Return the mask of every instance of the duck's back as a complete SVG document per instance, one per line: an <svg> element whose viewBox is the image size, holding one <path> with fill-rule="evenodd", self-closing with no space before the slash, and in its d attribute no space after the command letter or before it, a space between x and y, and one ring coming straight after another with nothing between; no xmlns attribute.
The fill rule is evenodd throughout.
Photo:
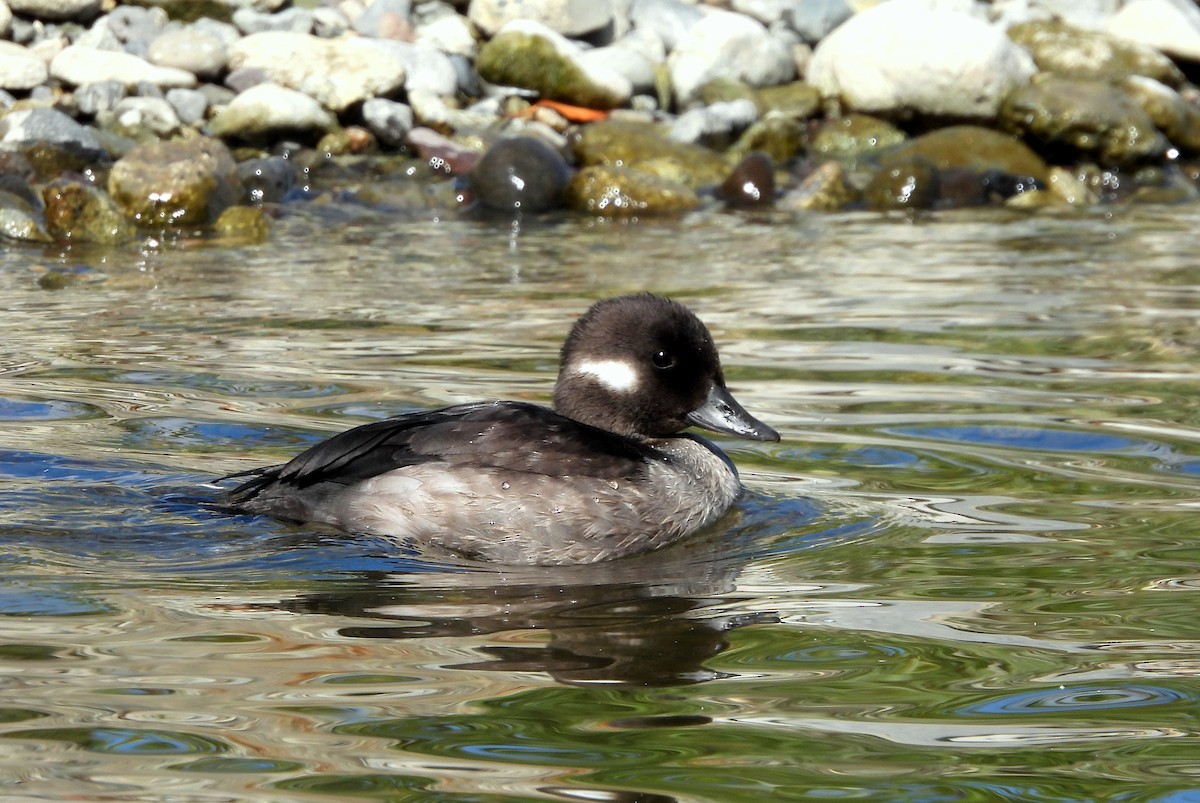
<svg viewBox="0 0 1200 803"><path fill-rule="evenodd" d="M741 489L734 472L720 453L701 440L683 436L644 443L585 425L533 404L494 401L402 416L353 428L311 448L288 463L263 469L229 493L227 503L236 510L304 522L322 522L348 531L420 539L472 556L509 563L587 563L660 546L710 523L726 509Z"/></svg>

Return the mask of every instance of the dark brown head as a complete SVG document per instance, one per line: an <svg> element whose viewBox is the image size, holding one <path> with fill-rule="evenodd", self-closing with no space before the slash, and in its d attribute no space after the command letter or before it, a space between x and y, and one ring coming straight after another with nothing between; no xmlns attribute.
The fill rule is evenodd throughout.
<svg viewBox="0 0 1200 803"><path fill-rule="evenodd" d="M630 437L653 438L672 436L693 425L750 439L779 440L778 433L743 410L726 389L717 350L705 325L688 308L663 297L646 293L622 296L597 302L576 322L563 347L553 405L559 413L587 424Z"/></svg>

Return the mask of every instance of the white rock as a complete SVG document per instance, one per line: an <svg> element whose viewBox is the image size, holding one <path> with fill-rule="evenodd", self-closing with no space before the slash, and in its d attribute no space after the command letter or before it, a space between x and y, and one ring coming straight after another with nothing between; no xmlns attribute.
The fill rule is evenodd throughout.
<svg viewBox="0 0 1200 803"><path fill-rule="evenodd" d="M4 0L0 0L0 38L8 37L11 31L12 17L12 11Z"/></svg>
<svg viewBox="0 0 1200 803"><path fill-rule="evenodd" d="M838 97L850 107L861 111L874 112L908 109L931 115L994 117L1002 99L1011 89L1027 83L1036 70L1030 55L1010 41L1004 32L971 15L951 11L929 10L903 0L894 0L855 15L818 44L808 68L807 80L827 97Z"/></svg>
<svg viewBox="0 0 1200 803"><path fill-rule="evenodd" d="M1200 60L1200 9L1190 0L1130 0L1108 23L1107 30L1111 34L1155 48L1169 55L1190 60Z"/></svg>
<svg viewBox="0 0 1200 803"><path fill-rule="evenodd" d="M529 20L538 22L567 37L577 37L598 31L611 23L613 18L612 0L471 0L468 10L469 20L489 38L506 24L515 20Z"/></svg>
<svg viewBox="0 0 1200 803"><path fill-rule="evenodd" d="M181 122L172 105L164 98L142 97L126 97L119 101L113 113L120 126L134 130L143 129L152 131L160 137L168 137L178 132L181 127Z"/></svg>
<svg viewBox="0 0 1200 803"><path fill-rule="evenodd" d="M226 45L214 35L189 28L181 28L163 32L150 43L147 56L149 61L157 65L181 69L203 77L215 77L224 69L226 61Z"/></svg>
<svg viewBox="0 0 1200 803"><path fill-rule="evenodd" d="M229 48L228 63L230 69L260 68L277 83L304 93L315 99L328 109L339 112L351 105L371 97L390 95L403 87L406 74L403 63L372 45L371 41L361 37L331 40L324 40L307 34L287 32L264 32L244 37Z"/></svg>
<svg viewBox="0 0 1200 803"><path fill-rule="evenodd" d="M675 94L681 103L691 102L700 86L714 79L725 78L743 81L753 86L768 86L790 81L795 75L795 66L790 50L772 36L765 27L751 18L725 11L714 11L696 23L671 53L667 62Z"/></svg>
<svg viewBox="0 0 1200 803"><path fill-rule="evenodd" d="M671 139L679 142L696 143L707 137L728 135L745 129L758 119L758 110L753 101L744 98L739 100L718 102L702 107L694 108L678 116L672 125L669 134Z"/></svg>
<svg viewBox="0 0 1200 803"><path fill-rule="evenodd" d="M584 51L579 58L582 65L589 71L606 71L618 73L631 84L634 92L643 93L652 91L655 87L655 72L656 66L665 62L666 55L660 40L651 32L647 31L642 35L634 37L635 31L612 45ZM647 46L643 40L652 40L658 44L656 55L652 46Z"/></svg>
<svg viewBox="0 0 1200 803"><path fill-rule="evenodd" d="M426 44L386 39L367 39L370 45L380 50L385 57L394 59L404 65L406 75L404 85L407 92L417 90L426 91L445 96L453 96L458 90L458 74L453 64L445 53Z"/></svg>
<svg viewBox="0 0 1200 803"><path fill-rule="evenodd" d="M140 82L147 82L163 88L176 87L193 87L196 83L196 77L191 73L174 68L157 66L130 54L122 52L98 50L74 45L66 48L56 55L50 65L50 76L70 85L77 86L99 81L110 80L119 81L127 87L133 87Z"/></svg>
<svg viewBox="0 0 1200 803"><path fill-rule="evenodd" d="M1012 25L1035 20L1059 19L1073 26L1089 30L1103 30L1120 5L1119 0L995 0L992 5L992 20L1006 29Z"/></svg>
<svg viewBox="0 0 1200 803"><path fill-rule="evenodd" d="M336 119L314 99L301 92L269 82L254 86L237 96L213 118L209 126L214 136L253 139L279 132L298 131L328 131L336 127Z"/></svg>
<svg viewBox="0 0 1200 803"><path fill-rule="evenodd" d="M13 90L27 90L45 83L49 76L48 69L45 62L36 55L28 52L24 47L7 41L0 41L0 89Z"/></svg>
<svg viewBox="0 0 1200 803"><path fill-rule="evenodd" d="M417 42L430 45L447 54L465 56L473 59L477 50L477 44L467 19L456 14L449 14L418 27L416 33Z"/></svg>

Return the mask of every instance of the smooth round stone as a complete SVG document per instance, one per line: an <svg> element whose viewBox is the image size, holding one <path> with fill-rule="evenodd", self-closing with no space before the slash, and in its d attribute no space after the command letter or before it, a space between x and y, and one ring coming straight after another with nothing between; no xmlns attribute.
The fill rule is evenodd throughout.
<svg viewBox="0 0 1200 803"><path fill-rule="evenodd" d="M92 130L78 123L66 114L51 108L34 108L11 112L0 119L0 142L19 145L48 143L69 146L86 152L103 153L101 144Z"/></svg>
<svg viewBox="0 0 1200 803"><path fill-rule="evenodd" d="M500 141L491 147L474 166L468 177L471 189L479 202L490 208L506 212L518 211L536 213L559 207L562 201L563 192L571 176L571 170L561 155L547 144L531 137L518 137Z"/></svg>
<svg viewBox="0 0 1200 803"><path fill-rule="evenodd" d="M929 10L912 3L889 2L856 14L818 44L808 68L807 80L826 96L839 98L852 109L868 112L914 111L937 116L994 117L1002 100L1014 89L1027 83L1036 70L1031 58L1000 31L973 15L951 11Z"/></svg>
<svg viewBox="0 0 1200 803"><path fill-rule="evenodd" d="M218 137L257 141L282 133L309 132L327 132L337 127L336 118L319 103L304 93L269 82L256 85L236 96L230 104L219 111L209 124L212 134Z"/></svg>
<svg viewBox="0 0 1200 803"><path fill-rule="evenodd" d="M440 96L452 96L457 92L459 80L457 70L447 55L436 49L424 44L384 39L372 39L368 42L388 57L397 61L404 65L406 76L404 85L407 92L420 91L430 92Z"/></svg>
<svg viewBox="0 0 1200 803"><path fill-rule="evenodd" d="M364 102L362 109L363 119L369 129L381 143L394 147L402 146L414 125L414 116L412 108L405 104L387 99L379 98L372 98Z"/></svg>
<svg viewBox="0 0 1200 803"><path fill-rule="evenodd" d="M874 175L863 192L863 198L870 208L882 211L904 209L931 209L938 197L938 172L927 160L916 158L884 169Z"/></svg>
<svg viewBox="0 0 1200 803"><path fill-rule="evenodd" d="M663 135L655 126L614 120L607 120L583 127L574 142L574 154L576 164L624 166L694 189L719 184L726 176L730 167L719 154L703 146L673 141Z"/></svg>
<svg viewBox="0 0 1200 803"><path fill-rule="evenodd" d="M108 244L126 242L133 238L135 230L109 195L93 185L81 182L60 180L52 183L44 188L42 194L45 210L46 229L53 239Z"/></svg>
<svg viewBox="0 0 1200 803"><path fill-rule="evenodd" d="M226 208L236 202L241 194L236 165L227 147L218 140L205 137L139 145L114 164L108 179L109 194L131 219L143 226L181 226L211 223Z"/></svg>
<svg viewBox="0 0 1200 803"><path fill-rule="evenodd" d="M1170 84L1180 84L1183 80L1183 74L1171 60L1153 48L1101 32L1082 30L1058 21L1033 21L1012 26L1008 30L1009 37L1030 52L1039 69L1045 72L1054 72L1077 78L1116 80L1136 75L1145 76Z"/></svg>
<svg viewBox="0 0 1200 803"><path fill-rule="evenodd" d="M678 214L700 206L700 199L696 193L684 185L659 177L616 165L594 165L581 169L569 182L566 193L568 206L578 211L599 216L624 218L663 214Z"/></svg>
<svg viewBox="0 0 1200 803"><path fill-rule="evenodd" d="M8 90L29 90L46 82L49 76L49 72L44 61L21 46L7 41L0 41L0 88Z"/></svg>
<svg viewBox="0 0 1200 803"><path fill-rule="evenodd" d="M296 178L293 162L278 156L271 156L248 160L238 165L238 173L243 189L243 201L251 204L274 203L283 199L295 186Z"/></svg>
<svg viewBox="0 0 1200 803"><path fill-rule="evenodd" d="M895 126L881 119L865 115L852 113L839 118L827 119L818 123L811 138L810 149L814 156L847 160L874 153L899 144L905 139L905 134Z"/></svg>
<svg viewBox="0 0 1200 803"><path fill-rule="evenodd" d="M651 31L658 37L668 51L672 50L689 35L691 28L702 20L705 14L695 5L676 0L636 0L629 9L630 20L635 31Z"/></svg>
<svg viewBox="0 0 1200 803"><path fill-rule="evenodd" d="M249 7L240 7L232 15L232 23L245 34L251 34L272 31L280 31L307 34L313 30L314 22L312 11L300 8L291 8L278 13L263 13Z"/></svg>
<svg viewBox="0 0 1200 803"><path fill-rule="evenodd" d="M651 34L640 36L627 36L613 45L586 50L580 55L580 61L585 69L619 74L629 82L634 93L648 93L654 91L656 83L656 67L665 62L665 51L660 41ZM657 56L650 55L653 51L653 47L644 46L640 41L644 39L652 39L658 50Z"/></svg>
<svg viewBox="0 0 1200 803"><path fill-rule="evenodd" d="M471 0L468 9L468 19L486 36L491 37L507 24L515 20L531 20L542 24L558 33L568 37L579 37L598 31L613 22L613 9L611 0Z"/></svg>
<svg viewBox="0 0 1200 803"><path fill-rule="evenodd" d="M226 44L214 35L189 27L166 31L152 40L148 48L147 60L156 65L184 70L202 78L214 78L224 70L226 62Z"/></svg>
<svg viewBox="0 0 1200 803"><path fill-rule="evenodd" d="M147 8L134 5L119 5L96 24L101 25L123 43L142 40L148 41L154 38L168 23L168 16L165 10L157 7Z"/></svg>
<svg viewBox="0 0 1200 803"><path fill-rule="evenodd" d="M829 34L853 15L854 9L844 0L793 0L787 3L782 16L783 22L805 42L809 44L815 44Z"/></svg>
<svg viewBox="0 0 1200 803"><path fill-rule="evenodd" d="M717 187L716 196L730 206L749 207L769 205L774 202L776 193L774 176L775 166L770 156L761 152L752 152L740 161L721 184Z"/></svg>
<svg viewBox="0 0 1200 803"><path fill-rule="evenodd" d="M339 112L370 97L387 97L404 87L406 72L403 63L381 51L368 40L362 37L332 40L323 40L307 34L284 32L266 32L246 36L228 49L228 65L233 70L249 67L262 69L277 83L308 95L328 109Z"/></svg>
<svg viewBox="0 0 1200 803"><path fill-rule="evenodd" d="M179 132L181 125L179 118L171 104L163 98L141 97L127 97L118 102L113 112L117 130L132 136L142 133L149 132L161 138L168 137Z"/></svg>
<svg viewBox="0 0 1200 803"><path fill-rule="evenodd" d="M981 126L961 125L938 129L909 140L889 150L880 160L881 166L888 167L894 162L904 162L916 159L924 160L941 171L964 170L979 174L993 172L1030 179L1044 185L1049 175L1045 161L1021 140L1011 135Z"/></svg>
<svg viewBox="0 0 1200 803"><path fill-rule="evenodd" d="M695 143L716 141L719 145L727 142L732 135L749 127L758 117L758 108L749 98L725 102L719 102L689 110L676 118L671 126L669 135L671 139L681 142Z"/></svg>
<svg viewBox="0 0 1200 803"><path fill-rule="evenodd" d="M1200 61L1200 10L1192 0L1129 0L1108 22L1107 30L1111 34L1149 46L1172 56L1194 61Z"/></svg>
<svg viewBox="0 0 1200 803"><path fill-rule="evenodd" d="M686 104L694 100L700 87L716 78L731 78L755 86L768 86L791 81L795 76L795 64L791 52L764 27L751 18L723 11L714 11L696 23L671 53L667 62L674 91L680 103Z"/></svg>
<svg viewBox="0 0 1200 803"><path fill-rule="evenodd" d="M387 39L398 39L411 37L412 27L409 20L411 13L411 0L371 0L363 11L353 22L352 26L355 31L367 37Z"/></svg>
<svg viewBox="0 0 1200 803"><path fill-rule="evenodd" d="M448 55L458 55L473 58L479 48L467 18L454 14L444 16L418 27L416 33L417 42L429 45Z"/></svg>
<svg viewBox="0 0 1200 803"><path fill-rule="evenodd" d="M159 67L128 53L98 50L74 45L66 48L53 58L50 67L51 76L69 85L78 86L98 81L112 80L121 82L125 87L134 87L140 82L148 82L160 87L193 87L197 82L195 75L186 71L170 67Z"/></svg>
<svg viewBox="0 0 1200 803"><path fill-rule="evenodd" d="M167 91L165 99L173 108L181 123L185 125L197 125L204 121L209 104L208 98L198 90L174 88Z"/></svg>

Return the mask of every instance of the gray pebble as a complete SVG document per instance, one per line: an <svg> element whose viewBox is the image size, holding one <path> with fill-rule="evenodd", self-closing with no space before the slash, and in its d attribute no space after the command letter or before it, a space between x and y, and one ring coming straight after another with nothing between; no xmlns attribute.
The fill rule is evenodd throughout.
<svg viewBox="0 0 1200 803"><path fill-rule="evenodd" d="M311 33L314 23L312 12L302 8L291 8L275 14L263 13L248 7L243 7L235 11L232 18L233 24L246 35L272 31L280 31L300 33Z"/></svg>
<svg viewBox="0 0 1200 803"><path fill-rule="evenodd" d="M123 82L112 80L89 83L79 87L74 94L76 103L80 112L92 116L115 109L116 105L126 95Z"/></svg>
<svg viewBox="0 0 1200 803"><path fill-rule="evenodd" d="M365 101L362 108L363 119L369 129L381 143L394 147L402 145L414 124L413 110L408 105L394 101L381 98L372 98Z"/></svg>
<svg viewBox="0 0 1200 803"><path fill-rule="evenodd" d="M203 122L210 102L202 91L182 88L174 88L167 91L165 100L171 105L182 124L194 126Z"/></svg>
<svg viewBox="0 0 1200 803"><path fill-rule="evenodd" d="M227 87L237 93L241 93L254 86L270 80L269 76L264 69L257 67L245 67L233 70L226 77L224 82Z"/></svg>
<svg viewBox="0 0 1200 803"><path fill-rule="evenodd" d="M133 132L148 131L161 138L169 137L179 132L181 123L171 104L161 97L128 97L119 101L113 113L116 121L120 129Z"/></svg>
<svg viewBox="0 0 1200 803"><path fill-rule="evenodd" d="M238 165L238 175L244 190L243 201L253 205L278 202L295 186L296 178L292 162L280 156L273 156L248 160Z"/></svg>
<svg viewBox="0 0 1200 803"><path fill-rule="evenodd" d="M353 29L364 36L394 39L411 30L410 22L411 4L410 0L371 0L361 14L353 22Z"/></svg>
<svg viewBox="0 0 1200 803"><path fill-rule="evenodd" d="M148 60L152 63L186 70L202 78L213 78L224 69L226 61L226 45L214 35L188 27L163 32L150 43L147 54Z"/></svg>

